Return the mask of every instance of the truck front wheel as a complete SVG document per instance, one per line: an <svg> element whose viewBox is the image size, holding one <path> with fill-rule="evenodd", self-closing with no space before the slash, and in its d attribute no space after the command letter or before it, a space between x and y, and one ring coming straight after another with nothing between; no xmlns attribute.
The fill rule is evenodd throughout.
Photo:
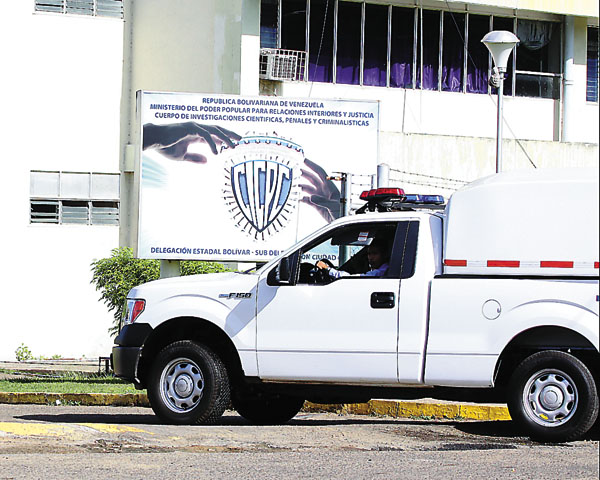
<svg viewBox="0 0 600 480"><path fill-rule="evenodd" d="M233 406L240 416L252 423L261 425L276 424L282 424L292 419L300 410L304 404L304 400L300 398L262 392L237 392L233 395L232 402Z"/></svg>
<svg viewBox="0 0 600 480"><path fill-rule="evenodd" d="M576 440L585 434L594 423L598 415L599 405L598 395L593 377L586 365L575 357L562 351L546 351L536 353L526 358L517 368L512 376L509 388L508 408L512 418L530 437L538 440L558 442Z"/></svg>
<svg viewBox="0 0 600 480"><path fill-rule="evenodd" d="M208 348L191 341L177 341L163 348L156 358L151 370L147 388L149 400L153 410L160 419L171 424L183 424L216 423L230 403L230 389L226 368L218 356Z"/></svg>

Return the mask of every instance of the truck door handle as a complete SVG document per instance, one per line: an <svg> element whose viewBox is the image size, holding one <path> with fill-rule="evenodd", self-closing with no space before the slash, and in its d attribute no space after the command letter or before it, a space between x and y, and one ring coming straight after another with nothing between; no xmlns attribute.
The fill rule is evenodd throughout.
<svg viewBox="0 0 600 480"><path fill-rule="evenodd" d="M371 295L370 306L375 309L386 308L395 308L395 294L392 292L373 292Z"/></svg>

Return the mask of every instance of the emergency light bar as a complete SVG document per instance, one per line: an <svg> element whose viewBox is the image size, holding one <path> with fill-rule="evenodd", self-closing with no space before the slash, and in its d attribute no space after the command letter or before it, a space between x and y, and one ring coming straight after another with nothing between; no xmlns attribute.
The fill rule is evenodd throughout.
<svg viewBox="0 0 600 480"><path fill-rule="evenodd" d="M392 197L396 197L401 198L405 197L405 193L403 189L399 188L379 188L363 191L360 196L360 199L365 201L376 200L388 199Z"/></svg>
<svg viewBox="0 0 600 480"><path fill-rule="evenodd" d="M382 212L400 210L413 210L417 208L434 209L441 209L445 208L445 200L443 196L435 195L406 194L402 188L379 188L363 191L360 196L360 199L368 202L356 211L357 214L361 213L377 211Z"/></svg>

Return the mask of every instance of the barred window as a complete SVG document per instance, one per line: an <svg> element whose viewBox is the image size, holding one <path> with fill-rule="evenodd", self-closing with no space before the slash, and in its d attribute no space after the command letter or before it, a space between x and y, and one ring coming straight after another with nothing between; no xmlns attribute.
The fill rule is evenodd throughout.
<svg viewBox="0 0 600 480"><path fill-rule="evenodd" d="M300 51L308 57L308 75L304 80L329 83L424 89L428 90L485 94L493 93L487 82L493 63L488 51L480 41L490 30L506 30L516 33L522 41L513 52L507 68L504 90L506 95L526 96L559 99L562 74L562 25L555 16L549 21L465 12L446 3L446 8L391 5L395 2L362 2L339 0L261 0L261 45L273 45L276 38L280 47L292 51ZM596 57L597 67L597 31L596 27Z"/></svg>
<svg viewBox="0 0 600 480"><path fill-rule="evenodd" d="M590 102L598 102L598 88L599 66L599 28L590 26L587 30L587 68L586 99Z"/></svg>
<svg viewBox="0 0 600 480"><path fill-rule="evenodd" d="M44 12L68 14L81 15L98 16L118 18L123 18L123 0L35 0L35 11L40 12Z"/></svg>
<svg viewBox="0 0 600 480"><path fill-rule="evenodd" d="M37 224L119 225L119 174L113 173L98 173L31 171L30 176L30 223Z"/></svg>

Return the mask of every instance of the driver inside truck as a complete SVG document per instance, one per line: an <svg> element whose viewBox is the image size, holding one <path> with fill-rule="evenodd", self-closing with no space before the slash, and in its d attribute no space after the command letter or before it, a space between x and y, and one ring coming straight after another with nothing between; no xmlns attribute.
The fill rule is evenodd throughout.
<svg viewBox="0 0 600 480"><path fill-rule="evenodd" d="M349 276L372 277L384 277L389 267L389 262L390 254L388 242L384 239L377 238L373 240L368 247L367 254L370 270L366 272L353 275L347 272L342 271L329 266L324 261L320 260L316 263L316 267L322 270L326 270L329 275L332 279L336 279Z"/></svg>

